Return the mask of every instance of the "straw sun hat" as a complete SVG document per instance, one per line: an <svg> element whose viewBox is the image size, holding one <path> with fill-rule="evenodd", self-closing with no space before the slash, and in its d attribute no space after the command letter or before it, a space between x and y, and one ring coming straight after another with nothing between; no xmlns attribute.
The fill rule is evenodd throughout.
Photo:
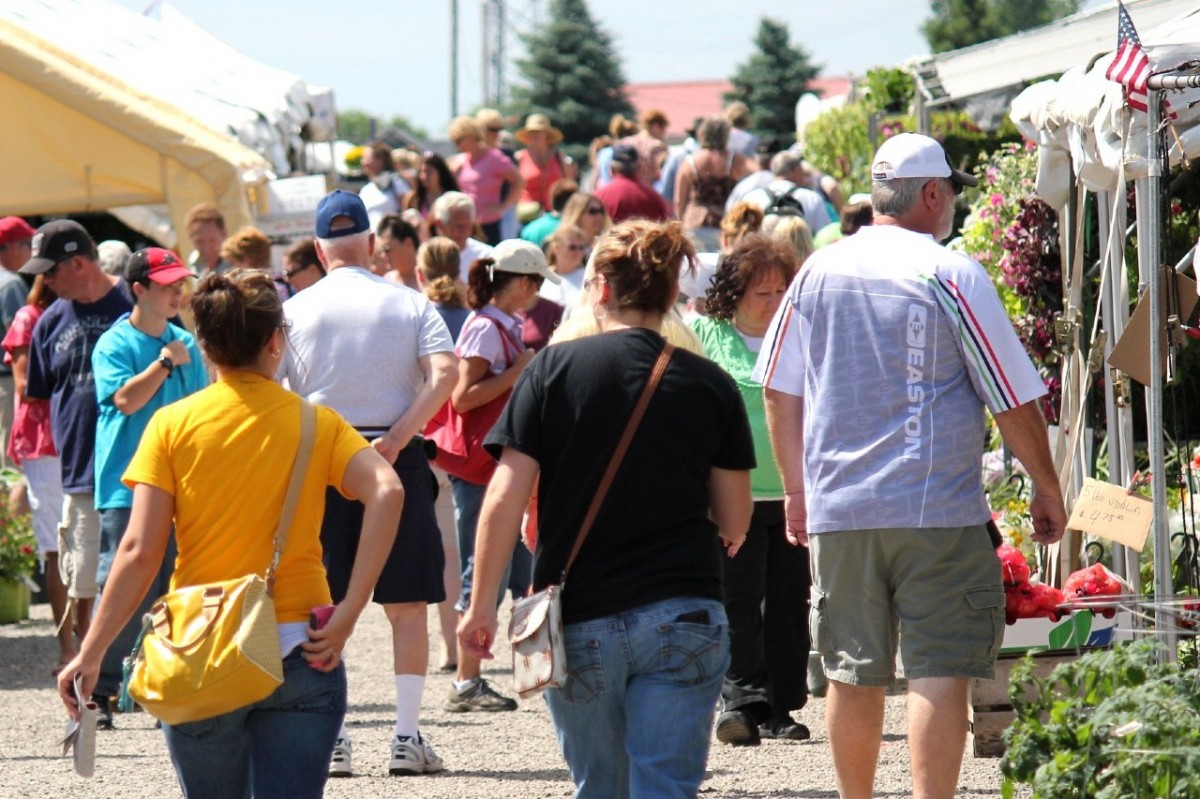
<svg viewBox="0 0 1200 799"><path fill-rule="evenodd" d="M515 133L515 138L523 144L528 144L528 133L535 131L542 131L546 133L548 144L554 146L562 141L563 135L560 130L551 125L549 118L545 114L535 113L529 115L526 119L524 127Z"/></svg>

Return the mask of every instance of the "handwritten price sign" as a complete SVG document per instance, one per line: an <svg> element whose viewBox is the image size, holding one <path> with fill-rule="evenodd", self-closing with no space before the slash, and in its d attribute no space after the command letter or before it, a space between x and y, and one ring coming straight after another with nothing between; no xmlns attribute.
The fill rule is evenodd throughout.
<svg viewBox="0 0 1200 799"><path fill-rule="evenodd" d="M1129 493L1125 488L1085 477L1085 481L1067 524L1068 528L1087 532L1132 548L1140 552L1143 548L1152 522L1153 507L1150 501L1138 495Z"/></svg>

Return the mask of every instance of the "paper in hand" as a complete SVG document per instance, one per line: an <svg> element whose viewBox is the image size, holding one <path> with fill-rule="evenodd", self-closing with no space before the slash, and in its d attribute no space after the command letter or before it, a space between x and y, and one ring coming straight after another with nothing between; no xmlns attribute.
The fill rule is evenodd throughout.
<svg viewBox="0 0 1200 799"><path fill-rule="evenodd" d="M62 742L62 753L64 757L73 752L74 767L77 774L82 777L92 777L94 772L97 719L97 705L84 697L81 688L82 675L77 673L74 677L74 686L75 696L80 713L80 719L76 721L72 719L68 720L65 737Z"/></svg>

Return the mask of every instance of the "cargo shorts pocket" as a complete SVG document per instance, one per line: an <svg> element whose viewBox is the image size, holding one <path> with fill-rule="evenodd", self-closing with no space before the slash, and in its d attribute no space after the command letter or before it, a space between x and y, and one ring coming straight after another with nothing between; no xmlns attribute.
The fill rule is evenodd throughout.
<svg viewBox="0 0 1200 799"><path fill-rule="evenodd" d="M817 586L811 586L810 591L809 625L812 648L825 657L833 657L838 653L832 638L828 616L827 597Z"/></svg>
<svg viewBox="0 0 1200 799"><path fill-rule="evenodd" d="M967 655L971 660L985 662L990 665L997 655L1003 638L1005 618L1005 593L993 585L966 589L963 594L966 607L966 613L971 623L964 626L964 637L967 647Z"/></svg>

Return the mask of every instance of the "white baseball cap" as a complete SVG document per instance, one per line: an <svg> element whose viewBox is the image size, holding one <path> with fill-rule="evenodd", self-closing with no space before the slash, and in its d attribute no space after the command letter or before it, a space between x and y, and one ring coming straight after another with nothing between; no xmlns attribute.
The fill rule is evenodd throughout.
<svg viewBox="0 0 1200 799"><path fill-rule="evenodd" d="M495 262L493 270L528 275L537 275L555 284L561 284L561 277L549 268L543 250L533 243L519 239L509 239L501 242L494 247L490 256Z"/></svg>
<svg viewBox="0 0 1200 799"><path fill-rule="evenodd" d="M959 192L963 186L976 187L979 180L972 175L952 167L949 158L940 144L930 137L915 133L900 133L888 139L879 147L872 164L872 178L880 182L900 178L950 178Z"/></svg>

